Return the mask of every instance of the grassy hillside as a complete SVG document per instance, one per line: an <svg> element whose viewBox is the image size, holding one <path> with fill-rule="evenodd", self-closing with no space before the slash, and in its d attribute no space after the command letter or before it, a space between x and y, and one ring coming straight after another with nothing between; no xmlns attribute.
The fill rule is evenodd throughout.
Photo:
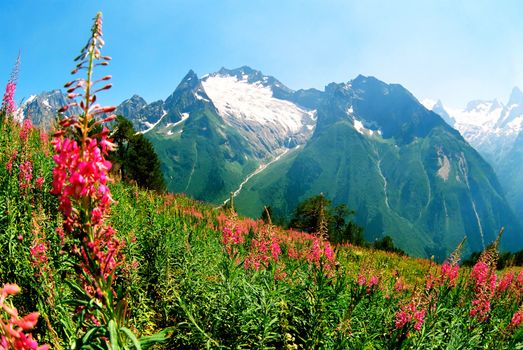
<svg viewBox="0 0 523 350"><path fill-rule="evenodd" d="M167 340L157 348L258 348L262 349L335 348L439 348L446 347L467 349L489 347L511 349L523 342L520 325L523 271L511 270L498 275L492 268L496 255L486 255L472 271L458 268L454 259L442 266L423 260L348 246L332 246L312 235L285 230L223 211L185 197L170 194L160 195L117 182L110 187L115 200L109 220L126 247L116 272L115 293L127 303L126 324L137 335L151 335L163 331ZM55 230L62 225L55 197L49 193L53 163L49 144L44 134L27 125L23 127L11 122L2 122L0 136L0 283L17 283L23 290L12 300L21 313L37 310L41 315L33 334L39 342L52 344L53 348L65 348L87 332L76 302L74 257L66 248L68 243ZM27 162L31 162L31 176L25 171Z"/></svg>

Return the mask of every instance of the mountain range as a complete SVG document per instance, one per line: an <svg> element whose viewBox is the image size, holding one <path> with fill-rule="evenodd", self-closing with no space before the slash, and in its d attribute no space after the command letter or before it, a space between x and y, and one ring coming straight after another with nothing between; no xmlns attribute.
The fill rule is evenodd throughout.
<svg viewBox="0 0 523 350"><path fill-rule="evenodd" d="M502 226L506 228L503 243L506 248L514 249L523 247L523 230L509 206L493 169L473 147L451 125L453 116L434 112L426 108L408 91L400 85L384 83L373 77L359 76L347 83L331 83L322 90L313 89L291 90L275 78L245 66L234 70L223 69L200 78L190 70L169 97L150 103L136 95L119 104L117 111L132 121L136 128L152 141L159 156L168 189L175 192L184 192L198 199L222 204L234 193L237 211L258 218L264 206L271 206L274 216L288 218L300 201L321 192L338 204L345 204L356 212L355 221L364 227L366 239L373 240L390 234L399 247L416 256L435 256L439 261L449 254L465 235L469 238L465 253L480 250L494 239Z"/></svg>
<svg viewBox="0 0 523 350"><path fill-rule="evenodd" d="M426 107L441 115L449 124L459 131L464 137L493 167L499 179L509 203L520 218L523 213L523 95L519 88L514 87L506 104L496 100L477 100L469 102L464 109L454 109L445 107L441 101L436 102L424 100Z"/></svg>

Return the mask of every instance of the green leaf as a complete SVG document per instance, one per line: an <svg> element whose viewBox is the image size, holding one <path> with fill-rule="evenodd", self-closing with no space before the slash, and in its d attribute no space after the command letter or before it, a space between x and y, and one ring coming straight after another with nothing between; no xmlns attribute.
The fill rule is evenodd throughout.
<svg viewBox="0 0 523 350"><path fill-rule="evenodd" d="M152 346L156 344L164 343L165 342L169 339L169 335L170 329L168 328L150 336L141 337L139 341L140 341L141 348L142 350L146 350Z"/></svg>
<svg viewBox="0 0 523 350"><path fill-rule="evenodd" d="M120 330L122 332L131 340L136 350L142 350L141 345L139 341L136 337L134 333L129 329L125 327L121 327Z"/></svg>
<svg viewBox="0 0 523 350"><path fill-rule="evenodd" d="M116 322L114 320L110 320L108 325L110 340L110 349L113 350L118 350L120 349L119 344L118 334Z"/></svg>

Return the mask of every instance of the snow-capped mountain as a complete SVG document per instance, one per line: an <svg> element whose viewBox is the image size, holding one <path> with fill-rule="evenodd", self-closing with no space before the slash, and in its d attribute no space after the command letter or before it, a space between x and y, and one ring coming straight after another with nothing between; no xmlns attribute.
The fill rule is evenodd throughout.
<svg viewBox="0 0 523 350"><path fill-rule="evenodd" d="M468 103L465 109L454 109L435 104L429 100L424 100L422 104L442 116L446 114L450 116L450 120L446 120L449 124L458 130L462 135L493 167L507 196L509 203L519 216L523 213L523 178L520 174L523 170L523 93L516 86L512 91L507 103L503 104L497 100L479 100Z"/></svg>
<svg viewBox="0 0 523 350"><path fill-rule="evenodd" d="M164 103L160 100L149 104L141 97L137 95L133 95L132 97L124 101L117 107L115 114L127 116L133 122L134 128L138 131L143 132L152 128L157 121L164 115L165 111L163 108Z"/></svg>
<svg viewBox="0 0 523 350"><path fill-rule="evenodd" d="M499 165L510 151L518 135L523 129L523 95L519 89L515 87L512 92L508 103L504 104L497 100L477 100L469 102L464 109L459 109L446 107L439 101L436 103L430 100L423 100L422 102L426 108L440 114L447 123L459 131L466 140L475 148L495 167Z"/></svg>
<svg viewBox="0 0 523 350"><path fill-rule="evenodd" d="M68 103L67 96L61 90L57 89L47 92L43 92L38 95L32 95L22 103L19 109L22 118L30 118L35 125L39 125L45 129L49 129L57 114L57 110ZM78 107L72 107L67 111L66 115L78 112Z"/></svg>
<svg viewBox="0 0 523 350"><path fill-rule="evenodd" d="M202 86L220 115L228 125L236 128L246 135L250 142L257 145L258 149L264 149L270 153L283 147L290 148L305 142L311 136L315 123L315 112L300 107L292 102L274 97L273 88L290 90L273 78L264 75L247 67L243 67L236 70L230 70L222 69L218 72L202 78Z"/></svg>
<svg viewBox="0 0 523 350"><path fill-rule="evenodd" d="M192 70L187 74L174 92L164 102L160 100L150 104L136 95L120 104L117 109L117 113L123 114L132 121L136 129L144 133L159 133L165 136L173 136L176 130L190 115L196 100L200 108L204 106L213 110L221 117L226 125L235 129L246 138L255 149L256 156L262 159L274 157L281 151L304 143L312 134L315 124L315 112L281 97L289 95L293 92L273 77L264 75L260 72L245 66L234 70L222 69L215 73L205 75L201 80Z"/></svg>

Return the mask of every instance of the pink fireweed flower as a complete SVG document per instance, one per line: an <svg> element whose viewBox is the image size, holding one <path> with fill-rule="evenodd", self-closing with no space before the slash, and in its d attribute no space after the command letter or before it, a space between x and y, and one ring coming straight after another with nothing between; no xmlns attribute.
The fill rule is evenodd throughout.
<svg viewBox="0 0 523 350"><path fill-rule="evenodd" d="M32 122L30 119L26 118L27 119L24 119L22 128L20 132L20 139L25 142L27 139L32 128L33 127Z"/></svg>
<svg viewBox="0 0 523 350"><path fill-rule="evenodd" d="M331 246L329 242L325 242L324 253L325 256L328 261L333 261L335 258L334 251L333 251Z"/></svg>
<svg viewBox="0 0 523 350"><path fill-rule="evenodd" d="M280 281L287 277L287 273L280 268L277 268L274 273L274 279Z"/></svg>
<svg viewBox="0 0 523 350"><path fill-rule="evenodd" d="M366 291L368 295L371 291L372 291L378 286L379 280L377 276L373 275L370 279L368 279L367 283L367 287Z"/></svg>
<svg viewBox="0 0 523 350"><path fill-rule="evenodd" d="M459 265L446 262L441 266L441 282L444 283L448 283L448 285L454 287L456 284L457 279L459 275Z"/></svg>
<svg viewBox="0 0 523 350"><path fill-rule="evenodd" d="M25 189L30 187L30 183L32 179L32 164L30 161L26 161L22 163L21 162L19 169L19 177L18 175L20 189Z"/></svg>
<svg viewBox="0 0 523 350"><path fill-rule="evenodd" d="M31 350L48 350L50 346L46 345L39 346L37 342L33 339L31 334L26 334L25 332L29 331L36 326L39 316L39 312L32 312L25 316L20 317L16 308L6 301L6 298L10 295L15 295L20 292L20 288L14 284L6 284L0 290L0 308L9 315L9 319L3 319L0 315L0 349Z"/></svg>
<svg viewBox="0 0 523 350"><path fill-rule="evenodd" d="M38 237L33 241L33 245L30 247L30 251L32 262L32 264L36 271L34 275L39 276L44 272L49 272L49 266L48 264L49 260L47 254L48 246L46 241L40 237Z"/></svg>
<svg viewBox="0 0 523 350"><path fill-rule="evenodd" d="M5 114L12 115L16 110L16 105L14 99L14 95L16 88L16 83L11 81L9 81L6 86L6 88L3 96L2 105L2 109L7 113Z"/></svg>
<svg viewBox="0 0 523 350"><path fill-rule="evenodd" d="M490 301L487 295L483 294L481 294L478 298L473 300L472 302L472 306L473 306L469 314L471 317L475 317L478 321L482 322L487 320L488 316L489 311L490 312L491 308Z"/></svg>
<svg viewBox="0 0 523 350"><path fill-rule="evenodd" d="M8 115L13 115L16 111L16 106L14 98L20 66L21 59L21 55L19 54L16 61L14 65L3 96L2 103L2 108L6 113Z"/></svg>
<svg viewBox="0 0 523 350"><path fill-rule="evenodd" d="M478 286L483 285L487 279L488 277L489 271L489 267L486 263L482 261L478 261L474 266L472 270L470 275L473 280L475 281L477 287Z"/></svg>
<svg viewBox="0 0 523 350"><path fill-rule="evenodd" d="M491 309L490 301L494 295L496 288L496 283L497 277L495 272L491 269L487 263L481 259L474 265L470 275L475 284L474 285L474 298L472 301L472 307L469 313L470 317L475 317L478 321L483 322L487 320Z"/></svg>
<svg viewBox="0 0 523 350"><path fill-rule="evenodd" d="M401 310L396 313L395 321L395 325L396 329L400 329L402 328L412 320L412 316L409 312L402 310Z"/></svg>
<svg viewBox="0 0 523 350"><path fill-rule="evenodd" d="M293 247L289 247L288 252L287 254L289 258L297 260L298 258L299 260L299 255L298 250Z"/></svg>
<svg viewBox="0 0 523 350"><path fill-rule="evenodd" d="M425 310L416 310L414 313L414 317L415 323L413 328L417 331L420 331L422 326L423 325L426 312Z"/></svg>
<svg viewBox="0 0 523 350"><path fill-rule="evenodd" d="M277 240L275 239L274 238L270 246L271 253L274 260L277 260L279 255L281 254L281 249L279 244Z"/></svg>
<svg viewBox="0 0 523 350"><path fill-rule="evenodd" d="M413 300L408 304L402 306L400 310L396 313L395 324L396 329L400 329L413 322L412 326L415 331L420 331L425 319L426 310L422 309L418 309L418 308Z"/></svg>
<svg viewBox="0 0 523 350"><path fill-rule="evenodd" d="M511 320L511 322L509 326L509 328L513 329L519 327L523 322L523 311L521 310L519 310L515 312Z"/></svg>
<svg viewBox="0 0 523 350"><path fill-rule="evenodd" d="M362 274L360 274L362 273L358 274L357 279L357 284L360 286L362 286L366 285L366 277Z"/></svg>
<svg viewBox="0 0 523 350"><path fill-rule="evenodd" d="M502 276L498 286L497 289L497 293L499 294L504 292L508 290L512 283L514 279L515 274L514 271L509 271Z"/></svg>
<svg viewBox="0 0 523 350"><path fill-rule="evenodd" d="M46 180L42 177L38 177L35 181L35 183L38 189L41 190L42 190L43 185L45 181Z"/></svg>
<svg viewBox="0 0 523 350"><path fill-rule="evenodd" d="M405 286L402 278L400 276L395 282L394 286L394 290L397 294L398 293L402 292L405 288Z"/></svg>
<svg viewBox="0 0 523 350"><path fill-rule="evenodd" d="M115 271L121 261L123 242L117 238L115 230L104 222L110 213L110 206L113 201L108 185L110 181L109 174L112 165L105 157L109 151L114 150L115 146L108 138L109 130L103 127L100 133L94 134L93 126L104 123L94 120L95 110L111 110L95 104L96 97L93 93L96 82L91 81L94 67L100 65L97 61L100 57L100 52L103 42L101 28L102 24L101 13L97 13L89 41L75 61L79 62L74 70L73 74L89 61L89 66L86 79L77 77L74 89L83 89L83 93L68 95L73 101L60 110L64 111L70 106L78 106L81 110L80 114L68 117L63 116L51 142L54 152L53 159L55 163L51 193L57 196L59 201L59 209L64 217L63 230L59 231L63 242L66 234L70 234L78 243L70 250L79 258L78 267L83 272L79 276L85 292L92 298L96 298L107 310L113 310L115 302L106 295L115 295L111 285L117 277ZM82 98L81 102L74 101L77 96Z"/></svg>
<svg viewBox="0 0 523 350"><path fill-rule="evenodd" d="M312 247L307 255L307 259L308 261L313 263L317 263L321 260L322 250L320 246L320 239L316 238L315 238L312 243Z"/></svg>

